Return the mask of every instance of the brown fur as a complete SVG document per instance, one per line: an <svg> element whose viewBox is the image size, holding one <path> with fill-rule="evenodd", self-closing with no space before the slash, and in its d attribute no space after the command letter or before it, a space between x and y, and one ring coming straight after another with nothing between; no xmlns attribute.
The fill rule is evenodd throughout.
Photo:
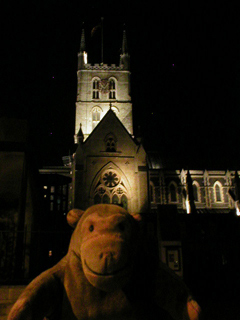
<svg viewBox="0 0 240 320"><path fill-rule="evenodd" d="M156 273L151 267L151 261L143 255L142 248L138 247L139 241L138 223L139 215L136 220L123 209L114 205L101 205L94 205L84 212L76 209L69 212L68 221L75 229L70 242L68 254L54 267L46 271L32 281L14 305L7 320L43 320L44 316L49 319L80 320L90 319L99 320L111 320L171 319L180 320L187 319L196 320L200 311L196 302L190 302L190 294L184 283L165 266L161 266Z"/></svg>

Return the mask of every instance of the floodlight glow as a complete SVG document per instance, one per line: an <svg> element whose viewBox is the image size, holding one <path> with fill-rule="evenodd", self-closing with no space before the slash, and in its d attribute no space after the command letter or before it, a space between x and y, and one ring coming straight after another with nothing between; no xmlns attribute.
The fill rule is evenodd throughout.
<svg viewBox="0 0 240 320"><path fill-rule="evenodd" d="M189 201L187 199L186 202L186 210L187 214L190 214L191 213Z"/></svg>
<svg viewBox="0 0 240 320"><path fill-rule="evenodd" d="M84 51L83 53L84 63L87 64L87 52Z"/></svg>
<svg viewBox="0 0 240 320"><path fill-rule="evenodd" d="M240 216L239 202L239 201L238 199L235 203L236 211L236 215L239 216Z"/></svg>

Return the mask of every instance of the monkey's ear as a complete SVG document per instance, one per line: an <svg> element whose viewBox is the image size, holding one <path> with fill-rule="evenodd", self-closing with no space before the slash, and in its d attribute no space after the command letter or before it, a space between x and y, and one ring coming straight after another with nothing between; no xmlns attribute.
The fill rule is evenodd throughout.
<svg viewBox="0 0 240 320"><path fill-rule="evenodd" d="M67 221L70 226L75 229L75 228L77 224L84 212L83 210L77 209L73 209L69 211L67 215Z"/></svg>

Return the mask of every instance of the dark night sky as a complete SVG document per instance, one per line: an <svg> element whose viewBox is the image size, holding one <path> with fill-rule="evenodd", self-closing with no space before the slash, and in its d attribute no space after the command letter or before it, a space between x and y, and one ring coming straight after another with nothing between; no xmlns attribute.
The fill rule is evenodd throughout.
<svg viewBox="0 0 240 320"><path fill-rule="evenodd" d="M176 168L211 169L233 169L240 168L240 131L239 127L240 111L240 41L239 7L218 2L218 6L210 0L207 4L195 3L189 6L183 2L169 1L165 4L151 1L71 1L67 0L17 1L8 0L4 6L2 23L1 96L1 111L2 115L29 119L32 139L34 143L34 150L39 160L39 165L61 164L61 157L68 154L73 142L76 90L77 53L79 49L82 23L84 20L89 63L100 63L100 34L90 38L90 30L100 22L100 17L104 16L104 63L118 63L122 39L122 27L125 22L131 61L132 96L135 136L140 131L148 149L160 151L168 164Z"/></svg>

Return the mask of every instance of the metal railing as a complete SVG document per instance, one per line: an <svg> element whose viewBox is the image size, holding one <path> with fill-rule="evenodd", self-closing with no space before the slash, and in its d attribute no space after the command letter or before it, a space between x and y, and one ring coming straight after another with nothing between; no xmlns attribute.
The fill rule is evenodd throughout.
<svg viewBox="0 0 240 320"><path fill-rule="evenodd" d="M71 232L61 232L56 231L52 232L48 231L34 231L30 232L24 231L12 231L0 230L0 284L24 284L45 270L51 267L59 261L67 252L71 234Z"/></svg>

